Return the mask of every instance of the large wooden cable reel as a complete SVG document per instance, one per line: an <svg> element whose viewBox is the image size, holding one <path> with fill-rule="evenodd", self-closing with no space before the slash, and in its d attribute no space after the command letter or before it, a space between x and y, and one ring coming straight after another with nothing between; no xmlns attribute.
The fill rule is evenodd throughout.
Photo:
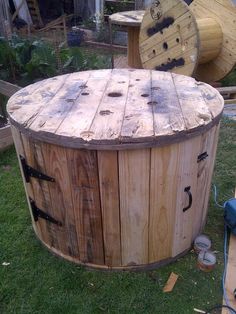
<svg viewBox="0 0 236 314"><path fill-rule="evenodd" d="M167 71L192 76L202 81L208 82L217 81L224 77L235 67L236 61L236 4L230 0L193 0L189 7L183 0L155 0L152 4L146 11L141 25L139 42L141 62L144 68Z"/></svg>

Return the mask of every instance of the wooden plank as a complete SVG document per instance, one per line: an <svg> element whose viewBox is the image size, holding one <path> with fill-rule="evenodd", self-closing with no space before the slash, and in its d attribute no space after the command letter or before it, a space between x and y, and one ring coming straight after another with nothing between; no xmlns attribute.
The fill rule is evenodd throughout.
<svg viewBox="0 0 236 314"><path fill-rule="evenodd" d="M51 102L55 96L62 88L68 76L69 75L60 76L41 81L32 85L28 86L22 90L18 91L8 102L8 112L11 118L19 123L24 125L25 127L30 126L32 122L36 119L41 110L43 110L45 107L49 107Z"/></svg>
<svg viewBox="0 0 236 314"><path fill-rule="evenodd" d="M43 157L45 165L45 170L46 174L47 174L55 179L55 183L48 185L51 201L51 210L53 217L58 221L62 223L62 227L58 226L56 230L56 235L59 243L60 251L66 255L77 257L79 256L78 249L78 242L76 229L75 222L75 215L71 195L70 177L67 166L68 166L67 159L66 150L61 147L44 143L41 143L41 150Z"/></svg>
<svg viewBox="0 0 236 314"><path fill-rule="evenodd" d="M220 94L218 93L217 93L216 89L209 89L209 85L206 84L201 82L197 82L199 83L196 83L201 93L206 105L211 113L213 119L218 115L222 113L224 108L224 101Z"/></svg>
<svg viewBox="0 0 236 314"><path fill-rule="evenodd" d="M21 134L15 127L11 125L11 129L14 142L17 153L17 156L22 177L27 200L28 206L30 213L33 227L36 234L40 239L41 235L41 231L38 225L36 225L31 209L31 205L29 199L29 198L34 199L34 195L32 186L31 182L27 183L26 183L24 175L24 171L23 171L21 162L20 157L20 155L24 157L26 157L26 156L23 143L22 141Z"/></svg>
<svg viewBox="0 0 236 314"><path fill-rule="evenodd" d="M8 125L2 128L0 128L0 152L6 149L12 145L13 144L13 140L11 130L9 123Z"/></svg>
<svg viewBox="0 0 236 314"><path fill-rule="evenodd" d="M163 292L171 292L173 289L177 281L179 276L176 274L172 272L166 284L163 289Z"/></svg>
<svg viewBox="0 0 236 314"><path fill-rule="evenodd" d="M148 235L149 213L149 202L150 158L150 150L132 150L128 151L119 151L119 175L120 197L120 208L121 230L121 241L122 263L123 266L135 265L148 263Z"/></svg>
<svg viewBox="0 0 236 314"><path fill-rule="evenodd" d="M75 223L78 236L78 240L80 259L83 263L91 263L100 265L104 265L104 246L103 241L102 218L100 199L97 157L96 151L76 150L67 150L67 161L71 184L71 195L75 209Z"/></svg>
<svg viewBox="0 0 236 314"><path fill-rule="evenodd" d="M135 70L130 72L129 87L127 97L127 102L130 106L126 106L125 110L123 123L121 131L121 137L123 141L133 141L143 139L147 139L154 136L153 117L152 106L149 111L146 110L149 102L151 102L151 98L152 92L151 88L152 84L150 71L143 71ZM143 81L147 81L147 84L143 85Z"/></svg>
<svg viewBox="0 0 236 314"><path fill-rule="evenodd" d="M2 80L0 80L0 94L2 94L6 96L10 97L22 88L18 86Z"/></svg>
<svg viewBox="0 0 236 314"><path fill-rule="evenodd" d="M202 96L201 92L198 88L194 79L172 73L173 79L180 104L184 117L186 127L187 131L190 127L192 128L207 124L211 121L212 117L211 113L208 108L205 101Z"/></svg>
<svg viewBox="0 0 236 314"><path fill-rule="evenodd" d="M89 131L92 135L92 139L101 142L99 143L113 142L117 142L119 138L121 131L127 99L128 91L130 87L129 81L131 72L127 74L127 70L121 69L115 69L112 71L112 75L106 87L106 92L104 96L98 106L97 111Z"/></svg>
<svg viewBox="0 0 236 314"><path fill-rule="evenodd" d="M160 148L153 148L151 151L151 167L150 190L150 207L149 230L149 261L150 263L162 260L172 256L172 250L174 233L175 217L177 192L176 188L178 183L178 168L180 144L174 144Z"/></svg>
<svg viewBox="0 0 236 314"><path fill-rule="evenodd" d="M64 119L59 127L58 126L57 134L68 136L72 135L78 138L89 137L90 133L90 128L93 121L94 117L97 112L99 103L101 102L105 93L108 82L111 76L111 70L102 70L98 72L92 72L83 89L78 99L74 102L73 106Z"/></svg>
<svg viewBox="0 0 236 314"><path fill-rule="evenodd" d="M38 132L42 132L55 133L65 119L68 113L73 107L76 100L84 90L80 87L85 87L90 76L90 71L85 72L81 72L78 77L78 73L70 74L64 84L63 89L60 89L50 103L50 106L45 106L41 112L37 115L37 120L31 123L31 128Z"/></svg>
<svg viewBox="0 0 236 314"><path fill-rule="evenodd" d="M92 48L96 48L100 49L99 48L103 49L104 52L104 49L108 51L110 51L111 47L110 44L103 43L101 42L97 42L89 40L86 40L84 43L85 46L94 47ZM125 46L117 45L113 44L112 46L114 51L121 52L125 52L127 51L127 47Z"/></svg>
<svg viewBox="0 0 236 314"><path fill-rule="evenodd" d="M179 102L175 100L178 98L175 87L172 77L170 73L162 72L158 72L152 71L152 97L151 101L154 105L151 105L153 111L154 117L154 123L155 135L158 136L168 134L175 134L176 132L180 132L186 129L185 121L183 116L182 109Z"/></svg>
<svg viewBox="0 0 236 314"><path fill-rule="evenodd" d="M217 90L222 94L220 95L229 94L236 94L236 86L229 86L225 87L218 87Z"/></svg>
<svg viewBox="0 0 236 314"><path fill-rule="evenodd" d="M201 233L202 229L202 219L206 217L208 206L208 202L207 202L210 192L210 184L212 176L212 172L213 168L211 166L213 162L214 165L215 155L214 147L215 145L215 141L217 142L218 138L215 137L217 126L216 126L201 136L201 142L200 146L199 155L205 152L209 155L207 158L203 160L198 162L197 179L197 190L196 194L198 198L197 202L198 206L198 210L194 214L193 232L192 241L194 241L197 236Z"/></svg>
<svg viewBox="0 0 236 314"><path fill-rule="evenodd" d="M140 58L139 47L139 38L140 28L138 27L133 27L129 26L128 29L128 65L132 68L142 69L143 68L142 63Z"/></svg>
<svg viewBox="0 0 236 314"><path fill-rule="evenodd" d="M227 99L229 100L225 100L225 104L236 104L236 99Z"/></svg>
<svg viewBox="0 0 236 314"><path fill-rule="evenodd" d="M180 145L178 158L177 183L177 195L176 202L174 235L173 242L172 255L173 257L190 248L192 241L192 232L194 221L195 211L199 210L198 209L197 196L197 171L198 169L197 158L199 154L201 142L201 136L199 136L186 141L179 144ZM190 208L184 212L183 209L187 207L190 202L190 198L185 190L188 186L190 188L190 192L192 196L192 204Z"/></svg>
<svg viewBox="0 0 236 314"><path fill-rule="evenodd" d="M30 178L30 181L33 192L34 197L33 200L34 201L36 206L48 214L52 216L50 212L50 199L44 197L41 186L42 185L44 184L42 180L40 183L39 179L34 178ZM27 164L35 169L40 170L42 170L42 173L45 173L45 169L39 169L37 161L35 157L35 152L34 143L22 134L21 136L24 149L25 156L26 162ZM50 234L50 223L43 219L39 218L37 222L36 223L37 228L39 228L41 232L40 237L40 239L44 242L49 244L50 245L55 244L55 241L52 241ZM57 244L55 247L58 248Z"/></svg>
<svg viewBox="0 0 236 314"><path fill-rule="evenodd" d="M212 158L208 171L209 171L208 180L206 188L206 191L210 191L211 186L211 182L214 168L215 164L215 158L217 149L219 133L220 129L220 124L219 124L215 126L213 131L212 140L211 154ZM209 201L210 193L209 193L207 194L206 194L204 203L203 208L201 229L202 231L205 226L207 217L207 212Z"/></svg>
<svg viewBox="0 0 236 314"><path fill-rule="evenodd" d="M109 266L121 266L121 252L120 217L119 198L118 165L118 153L114 151L98 151L98 162L99 176L100 192L102 215L103 234L104 242L105 264Z"/></svg>

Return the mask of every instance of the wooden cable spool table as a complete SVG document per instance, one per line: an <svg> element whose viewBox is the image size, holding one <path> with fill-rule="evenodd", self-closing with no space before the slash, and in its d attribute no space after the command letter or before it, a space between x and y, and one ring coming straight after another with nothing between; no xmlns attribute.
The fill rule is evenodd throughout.
<svg viewBox="0 0 236 314"><path fill-rule="evenodd" d="M155 0L150 8L146 10L142 21L139 40L141 61L144 68L166 71L192 76L200 80L207 82L217 81L225 77L235 67L236 61L236 3L230 0L193 0L189 6L182 0Z"/></svg>
<svg viewBox="0 0 236 314"><path fill-rule="evenodd" d="M110 25L115 24L113 25L125 26L127 27L128 35L128 65L133 68L142 68L142 65L139 52L139 37L140 27L145 11L139 10L141 11L129 11L121 12L113 14L109 17L109 21Z"/></svg>
<svg viewBox="0 0 236 314"><path fill-rule="evenodd" d="M48 79L28 86L10 98L7 108L26 192L34 229L38 238L52 252L71 261L99 269L150 269L171 262L187 252L196 236L203 228L206 220L208 201L218 137L219 123L224 103L223 99L215 89L204 83L197 82L192 78L165 72L146 70L120 70L114 69L79 72Z"/></svg>

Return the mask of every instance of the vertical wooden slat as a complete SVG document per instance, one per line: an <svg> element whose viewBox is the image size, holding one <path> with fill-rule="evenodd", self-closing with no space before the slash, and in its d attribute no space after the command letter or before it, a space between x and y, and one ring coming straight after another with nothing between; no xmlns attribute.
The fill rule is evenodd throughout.
<svg viewBox="0 0 236 314"><path fill-rule="evenodd" d="M56 183L37 179L38 178L30 178L31 183L34 194L34 201L36 206L51 216L54 217L49 189L49 185L53 185ZM42 173L46 174L46 168L41 149L41 145L37 141L29 140L26 136L22 134L22 138L24 146L25 151L25 155L27 164L37 170L42 172ZM41 218L40 217L36 225L39 225L42 231L41 238L46 244L55 248L58 249L60 248L57 235L58 226Z"/></svg>
<svg viewBox="0 0 236 314"><path fill-rule="evenodd" d="M101 210L99 192L99 184L97 164L97 156L96 151L76 150L67 150L67 159L70 176L72 197L75 208L75 215L80 255L80 260L85 263L92 263L102 265L104 264L104 257L103 236L102 227Z"/></svg>
<svg viewBox="0 0 236 314"><path fill-rule="evenodd" d="M61 147L43 143L41 145L41 150L43 154L43 158L45 163L46 174L52 177L57 181L49 185L49 190L51 199L52 213L53 217L64 225L61 227L57 227L57 232L56 232L61 252L64 254L75 257L79 257L78 247L78 243L75 222L75 217L73 205L71 197L70 181L70 177L68 171L67 164L66 149Z"/></svg>
<svg viewBox="0 0 236 314"><path fill-rule="evenodd" d="M211 166L215 158L213 150L214 144L217 139L215 139L216 127L215 127L202 135L201 144L200 148L199 153L200 154L207 152L208 156L207 158L203 160L198 162L197 181L197 195L198 199L197 201L198 205L198 209L195 213L194 217L193 232L192 240L194 241L196 237L201 231L202 224L202 220L205 216L207 212L208 203L210 188L209 182L211 182L212 172L209 170L212 168Z"/></svg>
<svg viewBox="0 0 236 314"><path fill-rule="evenodd" d="M143 68L139 53L139 37L140 27L128 27L128 65L131 67L138 68L136 69L141 69Z"/></svg>
<svg viewBox="0 0 236 314"><path fill-rule="evenodd" d="M101 203L103 226L104 249L105 257L105 264L109 266L121 266L121 255L120 232L120 220L119 197L119 188L118 165L118 153L115 151L98 151L98 163L99 175L100 191Z"/></svg>
<svg viewBox="0 0 236 314"><path fill-rule="evenodd" d="M33 227L38 237L41 237L42 235L41 230L38 225L36 225L31 209L31 205L29 201L29 197L33 199L34 199L34 195L32 186L31 182L27 183L26 183L25 179L24 174L19 156L20 155L24 157L26 156L23 143L21 137L21 133L12 125L11 124L11 129L14 142L17 153L17 155L21 172L22 177L25 190L27 197L28 206L30 211Z"/></svg>
<svg viewBox="0 0 236 314"><path fill-rule="evenodd" d="M197 158L201 143L201 135L179 144L180 148L179 154L180 155L176 156L178 164L178 170L177 174L178 178L176 188L177 186L177 192L175 216L175 227L173 244L172 255L173 257L190 248L192 240L192 230L194 222L194 216L196 211L198 211L197 194L197 173L198 167ZM191 187L190 191L192 195L192 206L187 210L183 213L183 208L187 207L189 203L189 197L185 190L186 187Z"/></svg>
<svg viewBox="0 0 236 314"><path fill-rule="evenodd" d="M40 183L39 179L30 177L30 181L33 192L33 202L34 200L36 206L49 214L48 210L48 206L50 209L50 206L44 197L44 195L42 192L41 184L45 184L41 181ZM37 164L37 162L35 156L34 146L33 142L29 140L26 136L22 134L21 136L25 154L26 163L30 166L37 170L40 170ZM36 221L36 225L41 231L41 240L48 244L51 244L51 240L49 234L48 226L49 224L46 220L39 218L37 222Z"/></svg>
<svg viewBox="0 0 236 314"><path fill-rule="evenodd" d="M175 215L177 191L178 173L178 167L179 143L161 148L155 148L151 150L151 169L150 192L150 200L149 245L149 262L155 262L172 256L172 251Z"/></svg>
<svg viewBox="0 0 236 314"><path fill-rule="evenodd" d="M207 215L207 210L209 201L210 193L209 193L211 186L211 182L214 168L215 162L216 153L217 149L218 140L220 128L220 124L213 128L216 130L212 131L215 133L211 140L213 144L211 154L211 162L208 171L209 171L208 180L205 192L205 201L203 207L202 219L201 230L203 229L206 223Z"/></svg>
<svg viewBox="0 0 236 314"><path fill-rule="evenodd" d="M119 151L119 175L120 197L121 234L122 256L122 265L127 265L146 264L148 261L148 233L149 211L149 193L150 159L150 150L146 149L141 150Z"/></svg>

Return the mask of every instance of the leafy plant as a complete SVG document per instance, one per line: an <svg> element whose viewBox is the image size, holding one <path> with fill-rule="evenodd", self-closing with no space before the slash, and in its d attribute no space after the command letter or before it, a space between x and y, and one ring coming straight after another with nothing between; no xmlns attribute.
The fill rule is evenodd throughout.
<svg viewBox="0 0 236 314"><path fill-rule="evenodd" d="M41 41L34 41L31 45L31 57L29 61L25 64L25 71L24 75L28 76L28 78L32 80L35 78L45 78L53 76L57 74L57 65L56 61L55 52L50 46L46 44Z"/></svg>
<svg viewBox="0 0 236 314"><path fill-rule="evenodd" d="M63 66L64 71L66 72L70 72L84 70L86 67L87 61L81 51L79 47L70 47L72 48L68 48L61 50L60 55Z"/></svg>
<svg viewBox="0 0 236 314"><path fill-rule="evenodd" d="M36 40L22 39L16 36L14 36L9 42L3 38L0 38L0 79L16 83L23 86L38 80L54 76L59 74L90 69L106 68L110 67L110 63L106 56L101 56L94 53L88 53L79 47L73 47L55 50L53 46L41 40Z"/></svg>

